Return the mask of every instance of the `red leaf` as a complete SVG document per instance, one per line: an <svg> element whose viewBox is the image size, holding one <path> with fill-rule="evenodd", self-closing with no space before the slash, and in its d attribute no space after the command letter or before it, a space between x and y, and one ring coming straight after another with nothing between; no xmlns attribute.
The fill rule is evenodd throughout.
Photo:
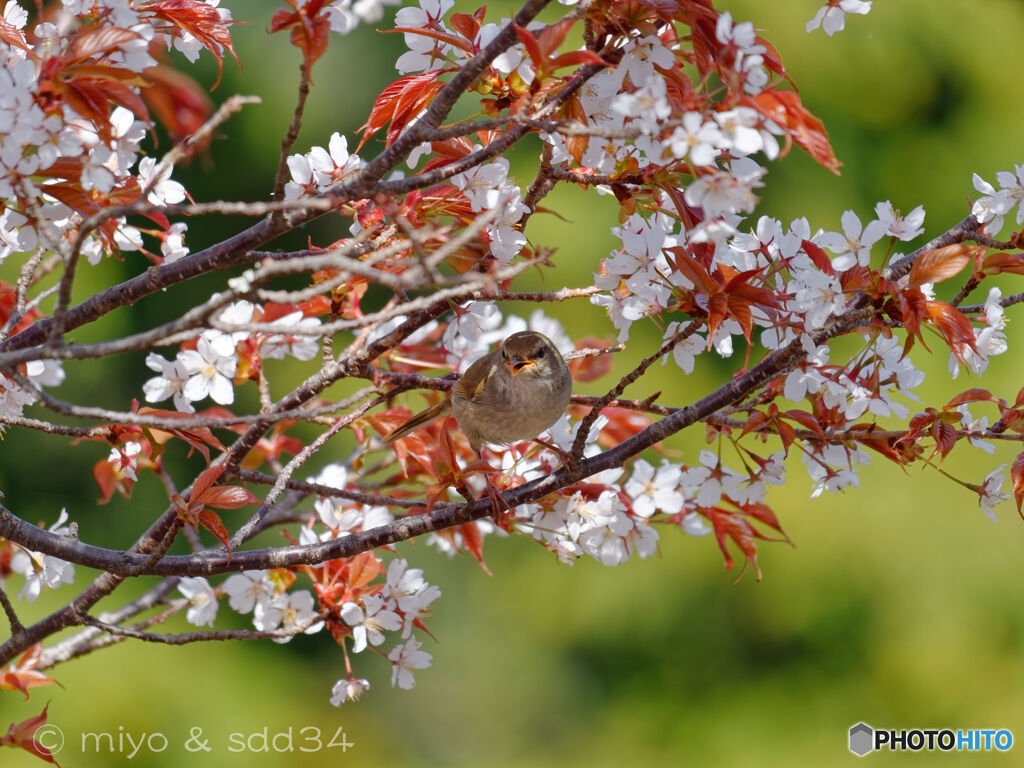
<svg viewBox="0 0 1024 768"><path fill-rule="evenodd" d="M972 325L965 315L951 305L940 301L928 301L926 311L927 318L945 339L952 352L963 362L963 351L965 347L975 351L975 338Z"/></svg>
<svg viewBox="0 0 1024 768"><path fill-rule="evenodd" d="M385 32L396 33L415 34L433 39L460 49L470 54L475 53L471 40L474 38L467 39L438 30L427 28L419 28L397 27Z"/></svg>
<svg viewBox="0 0 1024 768"><path fill-rule="evenodd" d="M228 26L231 22L223 21L217 9L200 0L165 0L145 6L144 10L170 22L181 30L194 36L216 59L218 68L218 76L213 88L219 84L222 72L223 56L222 49L226 49L240 66L238 58L233 46Z"/></svg>
<svg viewBox="0 0 1024 768"><path fill-rule="evenodd" d="M1003 252L988 255L983 261L980 270L983 275L995 275L1003 272L1007 272L1020 275L1024 275L1024 256L1017 254L1010 254Z"/></svg>
<svg viewBox="0 0 1024 768"><path fill-rule="evenodd" d="M443 83L437 82L437 78L442 74L452 70L446 69L404 76L393 82L382 91L375 102L366 121L358 130L364 134L356 150L357 152L372 135L389 123L391 127L388 132L388 145L395 139L409 120L417 114L443 87Z"/></svg>
<svg viewBox="0 0 1024 768"><path fill-rule="evenodd" d="M371 552L364 552L353 557L349 564L348 584L350 588L356 588L364 586L373 581L382 571L381 561Z"/></svg>
<svg viewBox="0 0 1024 768"><path fill-rule="evenodd" d="M824 430L818 420L812 415L806 412L794 409L786 411L784 415L808 429L816 433L824 440L825 436Z"/></svg>
<svg viewBox="0 0 1024 768"><path fill-rule="evenodd" d="M899 293L900 318L908 333L913 337L917 337L927 350L928 349L920 330L920 326L926 317L928 302L927 298L918 287L913 287Z"/></svg>
<svg viewBox="0 0 1024 768"><path fill-rule="evenodd" d="M463 542L465 547L473 556L485 572L491 574L485 563L483 553L483 535L478 525L474 521L458 527L456 530L462 534Z"/></svg>
<svg viewBox="0 0 1024 768"><path fill-rule="evenodd" d="M0 740L0 746L7 746L24 749L31 754L55 765L59 765L50 749L39 744L35 737L38 730L46 723L48 704L40 714L16 724L12 723L7 732Z"/></svg>
<svg viewBox="0 0 1024 768"><path fill-rule="evenodd" d="M612 65L593 52L588 50L578 50L559 55L550 62L550 70L553 71L565 66L586 65L610 66Z"/></svg>
<svg viewBox="0 0 1024 768"><path fill-rule="evenodd" d="M727 546L727 541L731 539L739 548L749 563L754 567L757 579L761 580L762 575L757 562L757 550L755 542L755 531L741 516L732 512L717 507L708 510L707 513L711 521L717 543L723 555L726 570L731 570L735 564Z"/></svg>
<svg viewBox="0 0 1024 768"><path fill-rule="evenodd" d="M471 41L475 39L481 28L480 19L476 15L472 15L464 13L454 13L449 17L449 22L454 29L467 40Z"/></svg>
<svg viewBox="0 0 1024 768"><path fill-rule="evenodd" d="M961 405L966 403L982 401L991 402L997 402L997 400L988 390L981 388L972 388L962 393L951 399L945 408L951 410L956 408Z"/></svg>
<svg viewBox="0 0 1024 768"><path fill-rule="evenodd" d="M945 458L955 445L958 438L957 430L953 426L940 422L936 422L931 428L930 433L935 441L935 448L932 454L939 453L941 458Z"/></svg>
<svg viewBox="0 0 1024 768"><path fill-rule="evenodd" d="M1020 453L1016 458L1011 467L1011 474L1010 474L1014 497L1017 505L1019 514L1024 518L1024 512L1022 512L1022 501L1024 501L1024 453Z"/></svg>
<svg viewBox="0 0 1024 768"><path fill-rule="evenodd" d="M937 283L948 279L959 273L979 250L979 246L973 246L962 243L952 245L924 252L915 261L909 274L909 286L919 286L926 283Z"/></svg>
<svg viewBox="0 0 1024 768"><path fill-rule="evenodd" d="M260 500L246 489L240 486L218 486L209 489L201 495L200 500L205 505L219 509L230 510L253 504L259 504Z"/></svg>
<svg viewBox="0 0 1024 768"><path fill-rule="evenodd" d="M9 690L17 690L25 694L26 701L29 697L29 689L49 685L56 684L56 680L36 670L42 654L42 643L37 643L26 650L17 662L6 665L0 669L0 691Z"/></svg>
<svg viewBox="0 0 1024 768"><path fill-rule="evenodd" d="M830 276L834 276L835 272L832 266L831 261L823 249L814 243L806 239L802 241L802 249L808 256L819 270Z"/></svg>
<svg viewBox="0 0 1024 768"><path fill-rule="evenodd" d="M697 261L682 248L677 246L665 249L675 255L674 265L697 289L709 294L719 291L719 285L711 276L705 267Z"/></svg>
<svg viewBox="0 0 1024 768"><path fill-rule="evenodd" d="M12 25L0 15L0 40L12 46L18 47L27 52L30 51L23 32Z"/></svg>
<svg viewBox="0 0 1024 768"><path fill-rule="evenodd" d="M751 412L741 432L740 437L742 437L749 433L758 431L767 421L767 416L763 411L756 411Z"/></svg>
<svg viewBox="0 0 1024 768"><path fill-rule="evenodd" d="M613 364L613 356L607 354L576 358L567 362L575 382L589 382L600 378L610 372ZM603 340L591 336L579 340L576 344L576 349L600 348L608 345Z"/></svg>
<svg viewBox="0 0 1024 768"><path fill-rule="evenodd" d="M792 543L788 535L782 527L773 510L765 504L761 503L751 503L740 506L744 513L779 532L785 542ZM773 540L766 537L762 537L768 540ZM755 531L755 535L761 536Z"/></svg>
<svg viewBox="0 0 1024 768"><path fill-rule="evenodd" d="M65 55L65 62L70 63L81 61L90 58L99 58L122 49L125 45L140 38L140 34L124 28L104 26L89 30L76 35L69 50Z"/></svg>
<svg viewBox="0 0 1024 768"><path fill-rule="evenodd" d="M227 465L226 462L218 465L210 467L202 472L197 478L193 486L190 499L196 499L204 494L216 482L226 469Z"/></svg>
<svg viewBox="0 0 1024 768"><path fill-rule="evenodd" d="M535 68L538 72L543 71L543 67L545 60L545 55L541 50L540 43L536 36L529 30L517 24L514 24L514 29L520 41L523 45Z"/></svg>
<svg viewBox="0 0 1024 768"><path fill-rule="evenodd" d="M142 91L142 95L153 115L165 128L173 142L196 133L212 113L213 105L203 88L191 77L166 65L159 65L145 70L144 74L150 85ZM207 137L188 148L191 152L204 150L211 139Z"/></svg>
<svg viewBox="0 0 1024 768"><path fill-rule="evenodd" d="M743 100L785 130L787 136L809 153L813 159L827 169L838 175L841 164L831 146L823 123L803 106L798 94L792 91L767 90L748 100Z"/></svg>
<svg viewBox="0 0 1024 768"><path fill-rule="evenodd" d="M229 534L220 517L210 509L204 509L199 514L197 520L200 525L214 535L225 547L230 555L231 550Z"/></svg>

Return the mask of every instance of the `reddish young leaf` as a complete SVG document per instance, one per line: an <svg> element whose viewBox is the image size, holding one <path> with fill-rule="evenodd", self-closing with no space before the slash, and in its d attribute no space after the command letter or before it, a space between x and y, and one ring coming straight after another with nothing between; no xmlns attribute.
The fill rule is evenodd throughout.
<svg viewBox="0 0 1024 768"><path fill-rule="evenodd" d="M139 33L123 28L107 26L102 26L81 32L74 36L71 47L63 57L66 63L71 64L89 59L98 59L120 50L127 44L140 39Z"/></svg>
<svg viewBox="0 0 1024 768"><path fill-rule="evenodd" d="M935 447L932 453L929 457L929 461L937 452L943 460L955 445L958 438L958 432L953 426L941 422L937 422L930 428L930 433L935 442Z"/></svg>
<svg viewBox="0 0 1024 768"><path fill-rule="evenodd" d="M383 568L380 559L371 552L363 552L351 558L349 563L348 584L351 589L365 586L371 582L382 572Z"/></svg>
<svg viewBox="0 0 1024 768"><path fill-rule="evenodd" d="M808 240L804 239L802 242L802 249L808 256L819 270L830 276L834 276L835 272L832 266L831 261L823 249L816 244Z"/></svg>
<svg viewBox="0 0 1024 768"><path fill-rule="evenodd" d="M356 149L357 153L371 136L390 123L390 127L387 136L387 144L390 145L409 121L428 105L433 98L443 87L443 83L437 82L438 76L452 70L443 69L401 77L385 88L376 100L365 123L357 130L362 133L363 137Z"/></svg>
<svg viewBox="0 0 1024 768"><path fill-rule="evenodd" d="M474 521L455 528L462 536L463 542L466 550L470 552L477 561L481 568L489 575L491 574L485 562L483 552L483 535L478 525Z"/></svg>
<svg viewBox="0 0 1024 768"><path fill-rule="evenodd" d="M768 418L764 412L755 410L750 413L746 422L741 431L740 438L750 433L759 431L763 425L767 424Z"/></svg>
<svg viewBox="0 0 1024 768"><path fill-rule="evenodd" d="M208 446L225 453L227 449L209 428L200 428L176 429L165 430L154 428L144 428L144 431L149 432L155 442L159 444L165 443L172 436L182 440L190 446L189 457L193 450L198 451L209 464L210 458ZM168 419L190 419L190 414L143 406L136 410L141 415L152 415L156 417Z"/></svg>
<svg viewBox="0 0 1024 768"><path fill-rule="evenodd" d="M1018 509L1019 514L1024 518L1024 512L1022 512L1022 502L1024 502L1024 453L1020 453L1015 459L1011 467L1011 480L1013 493Z"/></svg>
<svg viewBox="0 0 1024 768"><path fill-rule="evenodd" d="M0 746L6 746L23 749L31 754L55 765L59 765L51 750L39 743L36 738L37 731L46 723L48 704L39 715L27 719L19 723L12 723L7 732L0 740Z"/></svg>
<svg viewBox="0 0 1024 768"><path fill-rule="evenodd" d="M189 33L199 41L214 57L217 62L218 76L212 88L216 88L221 79L223 60L222 49L226 49L240 66L238 58L233 46L228 26L231 22L224 22L216 8L200 0L164 0L145 6L145 10L170 22L181 30Z"/></svg>
<svg viewBox="0 0 1024 768"><path fill-rule="evenodd" d="M913 264L908 278L910 286L919 286L926 283L938 283L955 276L961 271L979 250L979 246L973 246L963 243L959 243L941 248L927 251L920 255Z"/></svg>
<svg viewBox="0 0 1024 768"><path fill-rule="evenodd" d="M785 130L787 136L809 153L813 159L827 169L838 175L841 164L831 146L823 123L803 106L798 94L793 91L773 90L764 91L751 99L744 101Z"/></svg>
<svg viewBox="0 0 1024 768"><path fill-rule="evenodd" d="M947 303L939 301L928 301L926 311L927 319L940 333L946 341L954 355L964 363L963 352L966 348L976 351L973 327L968 318L956 308Z"/></svg>
<svg viewBox="0 0 1024 768"><path fill-rule="evenodd" d="M259 504L260 500L244 487L238 486L216 486L205 491L200 497L202 504L219 509L231 510L254 504Z"/></svg>
<svg viewBox="0 0 1024 768"><path fill-rule="evenodd" d="M159 65L143 71L150 85L142 90L142 96L154 117L163 125L173 142L194 135L213 112L213 104L203 88L191 77L166 65ZM186 148L189 154L204 151L211 140L208 136Z"/></svg>
<svg viewBox="0 0 1024 768"><path fill-rule="evenodd" d="M472 55L475 51L472 42L472 38L468 39L458 35L453 35L441 30L423 27L416 28L402 27L397 27L389 30L383 30L387 33L397 33L414 34L436 40L439 42L458 48Z"/></svg>
<svg viewBox="0 0 1024 768"><path fill-rule="evenodd" d="M515 23L514 29L520 41L523 45L537 72L542 72L546 58L545 54L541 49L539 39L529 30Z"/></svg>
<svg viewBox="0 0 1024 768"><path fill-rule="evenodd" d="M712 524L716 541L723 556L726 570L730 570L734 567L735 563L727 547L727 541L732 540L739 548L749 563L754 567L757 580L761 581L762 575L757 562L757 550L755 542L755 531L741 516L732 512L717 507L708 510L707 513Z"/></svg>
<svg viewBox="0 0 1024 768"><path fill-rule="evenodd" d="M590 382L609 374L613 364L613 356L609 353L584 357L575 358L567 362L573 378L574 382ZM599 348L609 346L603 340L593 336L589 336L577 341L576 349Z"/></svg>
<svg viewBox="0 0 1024 768"><path fill-rule="evenodd" d="M214 535L224 546L230 555L231 551L230 540L230 536L220 517L210 509L203 509L198 515L197 520L200 525Z"/></svg>
<svg viewBox="0 0 1024 768"><path fill-rule="evenodd" d="M709 294L719 291L719 287L716 281L712 278L707 269L682 248L677 246L664 249L675 256L674 265L697 289Z"/></svg>
<svg viewBox="0 0 1024 768"><path fill-rule="evenodd" d="M782 527L777 517L771 507L763 503L750 503L741 505L742 512L777 531L781 535L782 539L776 539L770 538L759 533L754 529L756 537L771 541L783 541L792 544L791 539Z"/></svg>
<svg viewBox="0 0 1024 768"><path fill-rule="evenodd" d="M1020 254L1010 254L1002 252L989 255L982 262L980 269L981 274L989 276L1005 272L1020 275L1024 275L1024 257Z"/></svg>
<svg viewBox="0 0 1024 768"><path fill-rule="evenodd" d="M972 388L952 398L944 408L944 410L952 410L965 403L976 402L982 401L995 403L997 400L988 390L981 388Z"/></svg>
<svg viewBox="0 0 1024 768"><path fill-rule="evenodd" d="M11 46L17 47L27 52L31 50L22 31L16 28L0 15L0 40Z"/></svg>
<svg viewBox="0 0 1024 768"><path fill-rule="evenodd" d="M475 40L481 28L481 22L483 17L482 8L472 15L464 13L454 13L450 16L449 21L453 29L454 29L467 40Z"/></svg>
<svg viewBox="0 0 1024 768"><path fill-rule="evenodd" d="M796 422L819 435L823 439L825 439L825 433L823 428L819 421L812 415L804 411L793 409L785 412L784 415L788 418Z"/></svg>
<svg viewBox="0 0 1024 768"><path fill-rule="evenodd" d="M900 319L910 336L918 338L926 349L929 349L921 333L920 325L927 317L928 299L918 287L913 287L899 293Z"/></svg>
<svg viewBox="0 0 1024 768"><path fill-rule="evenodd" d="M29 689L48 685L56 684L56 680L45 675L37 670L42 652L42 643L37 643L26 650L17 661L0 668L0 691L8 690L9 691L15 690L23 692L27 701L29 697Z"/></svg>

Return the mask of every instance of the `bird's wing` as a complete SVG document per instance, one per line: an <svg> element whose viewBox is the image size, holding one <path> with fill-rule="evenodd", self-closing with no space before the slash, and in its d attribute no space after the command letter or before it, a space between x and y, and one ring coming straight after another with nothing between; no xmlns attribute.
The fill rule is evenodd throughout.
<svg viewBox="0 0 1024 768"><path fill-rule="evenodd" d="M479 402L489 379L493 373L492 363L493 353L475 361L453 386L454 393L466 400L473 402Z"/></svg>

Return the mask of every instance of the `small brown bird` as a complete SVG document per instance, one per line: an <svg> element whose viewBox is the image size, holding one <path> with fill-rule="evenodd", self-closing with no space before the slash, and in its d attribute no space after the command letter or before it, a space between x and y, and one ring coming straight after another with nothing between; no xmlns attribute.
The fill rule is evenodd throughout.
<svg viewBox="0 0 1024 768"><path fill-rule="evenodd" d="M386 444L399 439L439 418L453 415L475 451L479 454L483 442L505 444L534 438L553 424L563 415L570 399L572 383L571 374L563 358L550 339L538 332L525 331L513 334L506 338L498 349L475 361L453 386L449 398L415 415L383 437Z"/></svg>

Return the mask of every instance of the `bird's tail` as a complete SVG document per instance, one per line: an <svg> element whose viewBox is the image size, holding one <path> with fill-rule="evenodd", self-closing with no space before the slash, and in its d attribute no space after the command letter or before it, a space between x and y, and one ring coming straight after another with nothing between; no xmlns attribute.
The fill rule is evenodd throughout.
<svg viewBox="0 0 1024 768"><path fill-rule="evenodd" d="M452 415L451 401L446 399L415 415L383 437L384 443L390 443L407 435L439 418L446 417Z"/></svg>

